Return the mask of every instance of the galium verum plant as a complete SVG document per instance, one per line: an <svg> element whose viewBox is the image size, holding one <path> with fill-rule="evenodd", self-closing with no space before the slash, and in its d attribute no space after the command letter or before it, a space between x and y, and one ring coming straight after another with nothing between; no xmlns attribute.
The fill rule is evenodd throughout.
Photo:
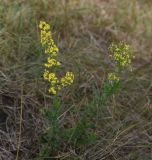
<svg viewBox="0 0 152 160"><path fill-rule="evenodd" d="M65 76L61 77L58 76L57 73L62 70L62 66L58 59L59 55L58 54L59 50L54 41L52 36L52 32L50 30L50 25L43 21L40 21L39 27L40 29L40 38L41 44L44 49L44 51L47 56L47 60L44 64L44 70L43 77L48 83L49 81L50 86L48 90L51 94L55 95L53 98L53 106L47 110L45 110L44 114L48 123L49 127L47 128L45 132L45 136L42 138L46 140L46 144L43 147L41 151L40 155L45 157L49 155L57 149L60 144L59 143L61 135L60 128L59 120L58 118L60 114L61 105L61 101L58 95L63 88L68 86L72 84L74 81L74 74L71 72L66 72Z"/></svg>
<svg viewBox="0 0 152 160"><path fill-rule="evenodd" d="M132 59L134 58L132 50L130 46L130 45L127 44L123 42L118 42L120 43L112 43L109 48L109 54L114 64L114 70L112 72L108 73L107 78L108 81L105 82L104 87L102 93L103 93L101 99L102 105L105 106L105 104L109 99L112 95L114 98L114 94L115 94L120 91L121 87L121 80L122 74L128 70L128 71L132 71Z"/></svg>

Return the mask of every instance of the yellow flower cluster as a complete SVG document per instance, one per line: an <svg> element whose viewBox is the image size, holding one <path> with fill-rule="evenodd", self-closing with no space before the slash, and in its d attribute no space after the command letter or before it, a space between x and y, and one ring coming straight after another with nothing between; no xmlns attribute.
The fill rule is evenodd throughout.
<svg viewBox="0 0 152 160"><path fill-rule="evenodd" d="M43 74L44 79L48 81L53 85L57 84L59 82L57 77L56 77L55 73L50 73L49 71L45 70L44 75Z"/></svg>
<svg viewBox="0 0 152 160"><path fill-rule="evenodd" d="M48 54L48 58L46 63L44 64L45 70L43 76L44 80L46 80L50 83L50 87L48 91L53 94L57 94L62 88L72 84L74 80L74 74L71 72L67 72L65 76L60 79L57 77L55 72L49 71L52 70L54 68L60 67L61 65L62 64L58 61L56 59L58 55L57 54L59 51L58 47L56 46L52 37L52 34L50 30L50 25L43 21L40 21L39 27L41 32L41 43L45 50L45 53Z"/></svg>
<svg viewBox="0 0 152 160"><path fill-rule="evenodd" d="M123 42L121 42L117 44L112 44L109 49L110 51L110 55L116 64L116 67L114 72L108 74L108 80L111 82L119 82L120 80L120 79L119 75L124 71L126 70L124 69L128 69L132 70L131 66L132 60L134 57L132 53L131 47Z"/></svg>
<svg viewBox="0 0 152 160"><path fill-rule="evenodd" d="M119 82L120 78L114 73L109 73L108 76L108 80L112 82Z"/></svg>
<svg viewBox="0 0 152 160"><path fill-rule="evenodd" d="M50 54L52 56L57 56L57 54L59 50L57 46L56 46L52 37L52 34L50 30L50 25L45 22L41 21L40 22L39 27L41 31L41 43L44 48L45 46L45 52L46 54Z"/></svg>
<svg viewBox="0 0 152 160"><path fill-rule="evenodd" d="M59 81L55 73L52 73L47 70L45 70L43 75L44 79L48 81L50 84L51 85L49 89L49 92L53 94L57 94L57 90L58 92L61 88L59 84Z"/></svg>
<svg viewBox="0 0 152 160"><path fill-rule="evenodd" d="M43 65L47 68L58 66L61 66L61 63L56 60L56 59L49 57L48 56L47 63L46 63Z"/></svg>
<svg viewBox="0 0 152 160"><path fill-rule="evenodd" d="M64 85L64 87L69 85L73 83L74 77L73 73L71 72L67 72L64 78L63 76L61 79L61 83L63 87Z"/></svg>
<svg viewBox="0 0 152 160"><path fill-rule="evenodd" d="M117 44L112 44L110 47L111 56L112 56L117 65L117 66L120 70L126 68L130 68L131 70L131 62L133 57L130 46L124 43L125 42L121 42Z"/></svg>

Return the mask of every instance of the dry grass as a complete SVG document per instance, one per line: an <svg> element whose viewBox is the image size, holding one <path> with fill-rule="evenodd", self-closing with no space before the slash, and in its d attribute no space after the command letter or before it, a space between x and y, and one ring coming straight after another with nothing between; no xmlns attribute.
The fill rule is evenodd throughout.
<svg viewBox="0 0 152 160"><path fill-rule="evenodd" d="M38 24L40 20L45 20L53 25L54 36L61 52L61 61L65 64L66 68L72 68L76 75L76 82L71 88L62 94L63 108L63 112L61 116L61 123L63 127L72 126L79 118L84 107L90 104L91 100L95 99L96 103L95 106L98 106L98 95L93 96L98 90L102 92L103 85L107 71L112 70L112 65L108 57L108 48L111 42L122 40L132 45L134 49L136 57L133 64L133 73L124 77L124 87L120 94L116 97L116 116L112 118L112 109L113 103L109 101L95 130L99 137L97 143L93 145L84 147L81 151L63 142L66 147L61 148L56 156L56 159L78 160L76 159L91 160L152 160L152 93L152 30L152 4L150 0L134 0L130 1L126 0L119 1L119 0L51 0L18 0L14 1L10 0L0 0L0 103L0 160L14 160L17 152L19 140L19 134L21 138L19 150L20 159L24 160L35 159L41 148L40 137L46 125L44 120L40 112L42 108L49 108L52 104L52 98L47 92L47 87L42 78L42 64L45 58L43 55L39 42L39 37ZM23 111L21 116L21 106Z"/></svg>

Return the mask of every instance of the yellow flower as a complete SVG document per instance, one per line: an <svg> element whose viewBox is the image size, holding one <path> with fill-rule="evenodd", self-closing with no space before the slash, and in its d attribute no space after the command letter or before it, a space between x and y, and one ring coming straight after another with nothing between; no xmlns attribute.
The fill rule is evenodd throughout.
<svg viewBox="0 0 152 160"><path fill-rule="evenodd" d="M53 58L48 57L47 63L44 64L45 67L48 68L54 67L61 66L61 63L57 61Z"/></svg>
<svg viewBox="0 0 152 160"><path fill-rule="evenodd" d="M63 76L61 79L61 85L63 86L67 86L72 84L74 80L74 74L71 72L67 72L64 78Z"/></svg>
<svg viewBox="0 0 152 160"><path fill-rule="evenodd" d="M48 81L53 85L57 84L59 82L58 78L57 78L55 73L49 73L48 76Z"/></svg>
<svg viewBox="0 0 152 160"><path fill-rule="evenodd" d="M57 95L57 92L55 88L56 87L50 87L49 89L49 93L51 93L55 95L56 93Z"/></svg>
<svg viewBox="0 0 152 160"><path fill-rule="evenodd" d="M45 69L44 74L43 72L43 76L44 80L48 80L49 75L49 71Z"/></svg>
<svg viewBox="0 0 152 160"><path fill-rule="evenodd" d="M46 24L45 23L44 21L40 21L39 28L42 29L44 28L42 27Z"/></svg>
<svg viewBox="0 0 152 160"><path fill-rule="evenodd" d="M114 73L109 73L108 76L108 80L112 82L119 82L120 78Z"/></svg>
<svg viewBox="0 0 152 160"><path fill-rule="evenodd" d="M59 50L56 46L57 45L52 45L48 46L45 50L45 53L48 54L50 54L50 56L55 57L56 57Z"/></svg>
<svg viewBox="0 0 152 160"><path fill-rule="evenodd" d="M133 56L130 46L124 43L125 42L121 42L117 44L112 44L110 47L110 56L113 57L113 58L116 63L118 68L121 69L127 68L131 69L131 64L133 57Z"/></svg>
<svg viewBox="0 0 152 160"><path fill-rule="evenodd" d="M50 26L45 22L44 21L40 21L39 28L42 30L50 30Z"/></svg>

